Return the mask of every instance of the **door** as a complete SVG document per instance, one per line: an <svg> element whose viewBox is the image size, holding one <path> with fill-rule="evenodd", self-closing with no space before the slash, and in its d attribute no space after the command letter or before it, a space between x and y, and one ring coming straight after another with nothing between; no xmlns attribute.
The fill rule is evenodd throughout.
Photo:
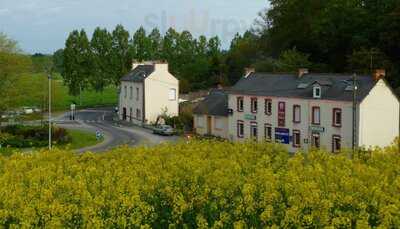
<svg viewBox="0 0 400 229"><path fill-rule="evenodd" d="M209 116L207 118L207 134L210 135L212 134L212 118L213 117Z"/></svg>
<svg viewBox="0 0 400 229"><path fill-rule="evenodd" d="M123 116L122 118L125 122L127 118L127 110L124 106L123 111L123 115L121 116Z"/></svg>
<svg viewBox="0 0 400 229"><path fill-rule="evenodd" d="M320 147L320 134L318 133L313 133L312 136L312 147L319 149Z"/></svg>

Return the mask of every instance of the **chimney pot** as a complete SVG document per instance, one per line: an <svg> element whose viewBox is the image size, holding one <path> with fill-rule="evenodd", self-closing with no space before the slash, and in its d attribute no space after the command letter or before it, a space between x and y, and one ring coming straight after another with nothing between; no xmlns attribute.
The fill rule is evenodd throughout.
<svg viewBox="0 0 400 229"><path fill-rule="evenodd" d="M309 72L309 69L305 68L300 68L298 71L298 77L300 78L306 74L310 73Z"/></svg>
<svg viewBox="0 0 400 229"><path fill-rule="evenodd" d="M375 81L377 81L386 77L386 70L384 69L377 69L373 71L373 77Z"/></svg>

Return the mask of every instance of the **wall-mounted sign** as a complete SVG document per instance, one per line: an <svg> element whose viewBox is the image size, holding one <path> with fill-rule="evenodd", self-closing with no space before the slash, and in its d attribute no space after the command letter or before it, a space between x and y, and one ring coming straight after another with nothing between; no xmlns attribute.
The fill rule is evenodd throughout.
<svg viewBox="0 0 400 229"><path fill-rule="evenodd" d="M321 133L325 132L325 128L320 126L310 126L310 130L313 132L317 133Z"/></svg>
<svg viewBox="0 0 400 229"><path fill-rule="evenodd" d="M245 119L248 120L256 120L256 115L249 114L245 114Z"/></svg>
<svg viewBox="0 0 400 229"><path fill-rule="evenodd" d="M290 138L289 129L283 128L275 128L275 139L277 143L285 144L289 144L290 142Z"/></svg>

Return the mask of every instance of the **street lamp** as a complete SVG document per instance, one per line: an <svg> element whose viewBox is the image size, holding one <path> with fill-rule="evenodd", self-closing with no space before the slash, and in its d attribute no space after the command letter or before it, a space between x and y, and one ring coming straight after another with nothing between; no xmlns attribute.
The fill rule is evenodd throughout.
<svg viewBox="0 0 400 229"><path fill-rule="evenodd" d="M49 111L48 120L49 129L48 132L48 146L50 151L52 148L52 129L51 116L52 118L51 111L51 79L52 81L51 71L48 75L48 80L49 86L48 93L49 91L49 96L48 113Z"/></svg>

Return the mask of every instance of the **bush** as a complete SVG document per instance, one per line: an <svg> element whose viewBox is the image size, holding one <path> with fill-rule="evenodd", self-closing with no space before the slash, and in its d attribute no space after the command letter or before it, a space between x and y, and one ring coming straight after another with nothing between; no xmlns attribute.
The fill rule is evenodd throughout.
<svg viewBox="0 0 400 229"><path fill-rule="evenodd" d="M1 130L3 134L7 134L7 138L5 138L1 143L7 146L18 148L43 147L48 144L48 126L31 126L15 125L11 125L5 127ZM52 139L55 144L66 144L70 142L70 138L66 130L62 128L56 127L52 129Z"/></svg>
<svg viewBox="0 0 400 229"><path fill-rule="evenodd" d="M0 227L99 228L166 228L170 227L187 228L230 228L237 227L260 228L270 227L289 228L365 228L369 227L396 228L400 226L400 154L387 150L376 150L367 158L350 160L345 156L316 151L305 154L297 154L291 157L280 145L202 141L195 141L187 144L164 145L153 148L118 148L106 154L90 154L78 155L64 151L42 152L30 155L16 154L10 157L0 157Z"/></svg>

